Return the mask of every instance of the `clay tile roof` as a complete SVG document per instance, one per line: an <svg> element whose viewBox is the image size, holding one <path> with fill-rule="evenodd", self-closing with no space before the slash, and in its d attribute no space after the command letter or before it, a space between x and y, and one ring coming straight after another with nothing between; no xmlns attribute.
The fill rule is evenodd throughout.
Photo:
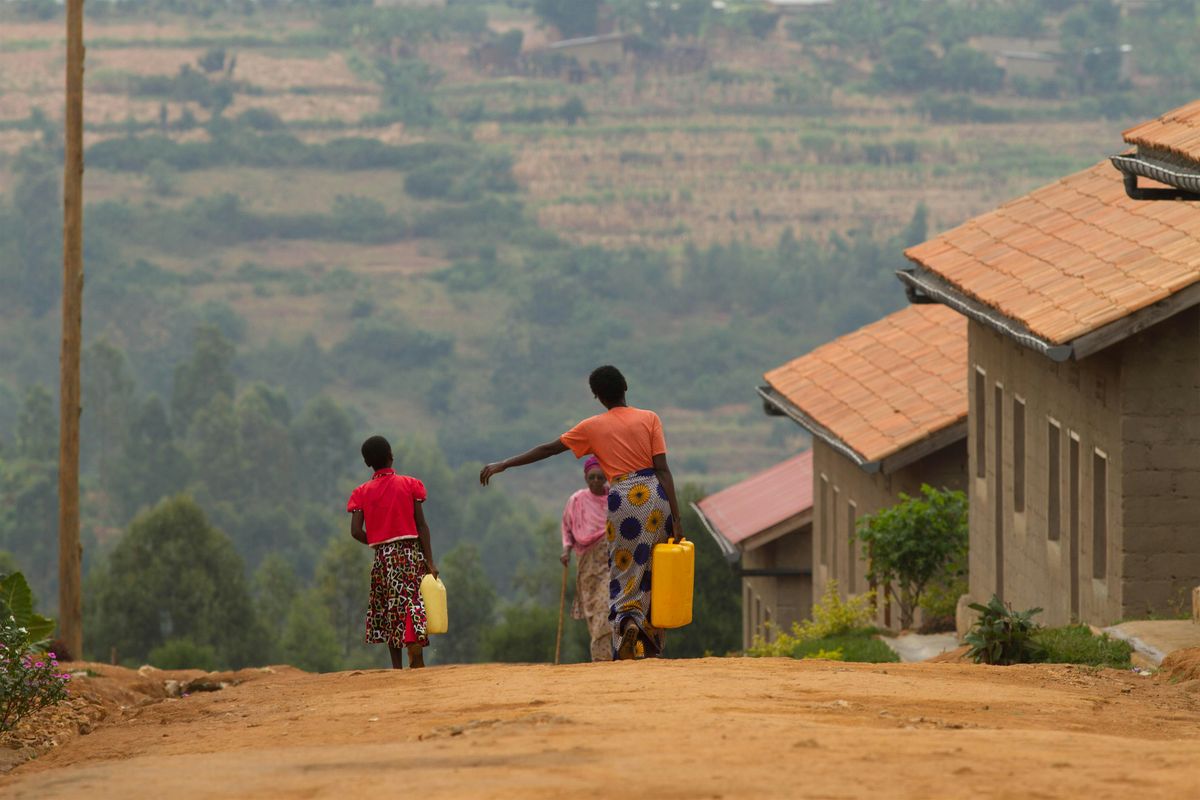
<svg viewBox="0 0 1200 800"><path fill-rule="evenodd" d="M1200 162L1200 99L1155 118L1139 124L1124 132L1125 141L1131 144L1148 147L1169 152L1192 161Z"/></svg>
<svg viewBox="0 0 1200 800"><path fill-rule="evenodd" d="M1106 161L1087 170L1068 176L906 251L910 259L949 282L962 293L1025 325L1031 332L1055 344L1063 344L1124 317L1200 281L1200 202L1131 200L1125 193L1121 174Z"/></svg>
<svg viewBox="0 0 1200 800"><path fill-rule="evenodd" d="M888 457L963 419L967 416L967 319L942 305L913 305L841 337L765 374L765 379L773 389L869 463Z"/></svg>
<svg viewBox="0 0 1200 800"><path fill-rule="evenodd" d="M812 451L808 450L703 499L697 505L711 526L732 544L736 545L782 522L812 509L813 501Z"/></svg>

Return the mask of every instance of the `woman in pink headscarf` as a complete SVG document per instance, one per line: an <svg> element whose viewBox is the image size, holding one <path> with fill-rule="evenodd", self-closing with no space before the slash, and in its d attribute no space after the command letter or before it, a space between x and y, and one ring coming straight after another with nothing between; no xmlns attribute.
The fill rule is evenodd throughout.
<svg viewBox="0 0 1200 800"><path fill-rule="evenodd" d="M608 551L604 544L608 509L606 476L597 457L591 456L584 462L584 471L587 487L576 492L567 501L562 517L563 565L568 564L572 550L576 553L578 574L575 597L570 615L575 619L586 619L591 639L590 648L592 661L608 661L612 659L612 626L609 620L610 603L608 590L609 576Z"/></svg>

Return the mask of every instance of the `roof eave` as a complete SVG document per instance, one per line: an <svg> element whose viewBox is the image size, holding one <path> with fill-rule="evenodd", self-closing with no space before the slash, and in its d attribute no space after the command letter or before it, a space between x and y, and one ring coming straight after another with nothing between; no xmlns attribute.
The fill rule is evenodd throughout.
<svg viewBox="0 0 1200 800"><path fill-rule="evenodd" d="M740 558L740 550L720 533L711 522L697 503L693 502L689 506L695 511L703 526L716 543L726 561L732 564L737 562Z"/></svg>
<svg viewBox="0 0 1200 800"><path fill-rule="evenodd" d="M1171 164L1152 158L1140 153L1126 153L1109 157L1112 165L1123 174L1126 193L1133 200L1200 201L1200 171L1180 169ZM1138 186L1138 177L1145 177L1171 187L1170 189L1144 188Z"/></svg>
<svg viewBox="0 0 1200 800"><path fill-rule="evenodd" d="M908 299L914 304L936 302L946 305L971 319L997 331L1056 362L1066 361L1075 356L1073 344L1057 344L1034 334L1023 324L970 297L940 277L918 265L913 269L895 271L898 278L905 286Z"/></svg>
<svg viewBox="0 0 1200 800"><path fill-rule="evenodd" d="M967 296L944 280L919 265L916 269L897 271L897 276L906 287L906 293L912 303L940 302L976 321L1003 334L1057 362L1080 360L1122 341L1200 303L1200 280L1158 301L1077 337L1066 344L1056 344L1032 334L1024 325Z"/></svg>
<svg viewBox="0 0 1200 800"><path fill-rule="evenodd" d="M883 462L877 460L869 460L849 446L827 428L816 421L768 384L755 389L764 402L778 410L827 444L868 474L879 472Z"/></svg>

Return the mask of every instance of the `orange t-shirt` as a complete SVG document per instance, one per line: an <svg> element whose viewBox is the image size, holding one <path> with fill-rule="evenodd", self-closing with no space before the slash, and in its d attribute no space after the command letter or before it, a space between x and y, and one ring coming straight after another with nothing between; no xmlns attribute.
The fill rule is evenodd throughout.
<svg viewBox="0 0 1200 800"><path fill-rule="evenodd" d="M560 441L571 450L577 458L589 454L595 455L609 480L621 475L652 467L654 456L667 453L661 421L655 412L629 407L617 407L582 421L561 436Z"/></svg>

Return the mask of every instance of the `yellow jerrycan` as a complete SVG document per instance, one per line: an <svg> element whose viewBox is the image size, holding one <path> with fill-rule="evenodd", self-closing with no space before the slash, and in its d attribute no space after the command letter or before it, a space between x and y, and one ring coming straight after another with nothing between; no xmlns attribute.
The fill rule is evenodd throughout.
<svg viewBox="0 0 1200 800"><path fill-rule="evenodd" d="M420 592L427 618L427 634L445 634L448 629L448 612L446 590L442 581L431 574L426 574L423 578L420 585Z"/></svg>
<svg viewBox="0 0 1200 800"><path fill-rule="evenodd" d="M654 627L667 629L686 626L692 622L695 561L695 550L693 542L683 539L676 542L672 537L664 544L658 544L653 548L652 557L651 600L651 623Z"/></svg>

